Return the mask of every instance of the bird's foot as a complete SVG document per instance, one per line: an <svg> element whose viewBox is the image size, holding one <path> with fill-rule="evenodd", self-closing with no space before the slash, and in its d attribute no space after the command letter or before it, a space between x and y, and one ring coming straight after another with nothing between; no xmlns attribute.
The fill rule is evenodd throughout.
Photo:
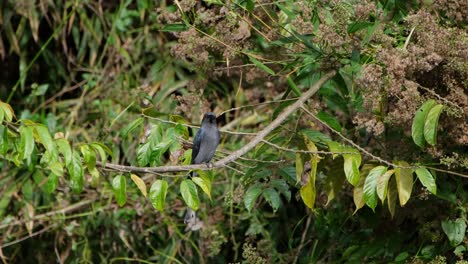
<svg viewBox="0 0 468 264"><path fill-rule="evenodd" d="M213 168L213 163L208 162L206 163L204 164L209 168Z"/></svg>

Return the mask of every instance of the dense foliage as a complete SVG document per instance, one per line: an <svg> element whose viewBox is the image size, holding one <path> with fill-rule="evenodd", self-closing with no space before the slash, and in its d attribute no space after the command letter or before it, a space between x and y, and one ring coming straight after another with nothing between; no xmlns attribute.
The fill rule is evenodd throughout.
<svg viewBox="0 0 468 264"><path fill-rule="evenodd" d="M467 112L468 48L468 4L464 1L449 0L309 1L195 0L163 1L88 1L9 0L0 2L0 247L0 257L4 263L94 263L119 261L153 263L390 263L465 263L468 256L467 222L468 198ZM276 126L251 151L222 167L198 169L196 178L183 169L163 172L154 168L190 164L192 138L204 112L215 111L223 135L214 160L225 158L260 136L272 124ZM201 223L187 227L182 221L187 205L196 211ZM324 78L328 78L313 97L294 109L294 104ZM276 122L289 109L295 110L280 123Z"/></svg>

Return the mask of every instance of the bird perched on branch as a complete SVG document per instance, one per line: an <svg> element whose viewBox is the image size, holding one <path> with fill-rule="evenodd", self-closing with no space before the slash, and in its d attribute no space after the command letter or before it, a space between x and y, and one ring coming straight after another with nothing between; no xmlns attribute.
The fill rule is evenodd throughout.
<svg viewBox="0 0 468 264"><path fill-rule="evenodd" d="M215 153L216 149L219 144L220 138L220 134L217 125L216 116L213 112L209 112L204 115L200 129L196 133L193 143L191 164L200 164L205 163L208 165ZM193 230L197 230L196 227L199 220L196 216L195 212L191 208L187 208L186 214L184 218L184 222L189 228ZM196 176L195 172L192 176L192 178Z"/></svg>

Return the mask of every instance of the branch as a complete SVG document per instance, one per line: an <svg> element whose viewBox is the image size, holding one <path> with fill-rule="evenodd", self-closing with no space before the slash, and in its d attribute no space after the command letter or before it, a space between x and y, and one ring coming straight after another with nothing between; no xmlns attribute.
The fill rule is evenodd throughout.
<svg viewBox="0 0 468 264"><path fill-rule="evenodd" d="M142 167L130 166L108 163L97 162L97 165L104 167L104 168L122 172L134 172L154 174L164 172L175 172L195 170L206 170L216 168L226 167L226 165L238 159L252 149L258 144L262 142L266 136L279 126L284 120L298 109L302 107L302 105L318 91L322 85L336 74L335 69L323 75L320 79L293 104L289 106L274 120L262 130L243 147L234 152L222 159L213 163L209 167L205 164L170 166L148 167Z"/></svg>

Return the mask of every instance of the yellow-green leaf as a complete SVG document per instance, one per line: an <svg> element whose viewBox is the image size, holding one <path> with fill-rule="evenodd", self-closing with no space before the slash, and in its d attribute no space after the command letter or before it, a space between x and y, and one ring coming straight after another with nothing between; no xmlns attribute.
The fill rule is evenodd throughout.
<svg viewBox="0 0 468 264"><path fill-rule="evenodd" d="M395 177L393 178L391 178L389 182L387 194L387 201L388 209L392 217L393 218L395 214L395 210L397 197L398 192L397 191L397 186Z"/></svg>
<svg viewBox="0 0 468 264"><path fill-rule="evenodd" d="M61 138L56 140L57 145L60 153L63 155L64 159L66 165L69 165L72 159L72 151L69 142L65 139Z"/></svg>
<svg viewBox="0 0 468 264"><path fill-rule="evenodd" d="M203 191L210 199L211 201L211 182L205 177L192 177L192 181L200 187Z"/></svg>
<svg viewBox="0 0 468 264"><path fill-rule="evenodd" d="M112 184L112 186L117 202L119 206L123 206L126 202L127 197L126 194L126 180L124 176L122 175L118 175L113 179Z"/></svg>
<svg viewBox="0 0 468 264"><path fill-rule="evenodd" d="M412 169L400 168L396 167L398 168L395 168L395 177L397 186L400 205L401 206L403 207L407 202L410 198L413 186L413 173ZM395 161L394 163L397 165L405 167L409 167L408 163L404 161Z"/></svg>
<svg viewBox="0 0 468 264"><path fill-rule="evenodd" d="M302 178L302 175L304 167L304 162L301 154L300 153L296 153L296 184L300 182Z"/></svg>
<svg viewBox="0 0 468 264"><path fill-rule="evenodd" d="M160 211L164 210L165 199L166 197L168 187L168 183L166 181L162 180L156 180L152 185L150 189L149 198L154 208Z"/></svg>
<svg viewBox="0 0 468 264"><path fill-rule="evenodd" d="M196 186L192 180L186 179L188 180L183 180L180 185L180 190L183 198L188 207L195 211L198 210L199 206L199 199L197 190Z"/></svg>
<svg viewBox="0 0 468 264"><path fill-rule="evenodd" d="M438 122L440 115L441 112L443 108L443 105L439 104L431 108L425 120L424 127L424 137L427 142L431 145L433 146L436 144L437 140L437 136Z"/></svg>
<svg viewBox="0 0 468 264"><path fill-rule="evenodd" d="M415 144L422 148L424 147L425 142L424 138L424 134L426 118L428 114L431 109L435 104L435 100L428 100L418 109L413 120L412 127L412 137Z"/></svg>
<svg viewBox="0 0 468 264"><path fill-rule="evenodd" d="M43 144L46 149L51 155L52 160L58 160L58 152L51 135L47 127L43 125L37 125L34 127L37 134L40 142Z"/></svg>
<svg viewBox="0 0 468 264"><path fill-rule="evenodd" d="M364 199L367 205L374 211L378 201L377 198L377 186L379 177L384 174L387 170L387 167L383 166L377 166L369 171L369 173L367 176L365 181L363 190L364 194Z"/></svg>
<svg viewBox="0 0 468 264"><path fill-rule="evenodd" d="M370 164L366 164L362 166L361 173L364 177L360 177L358 184L355 187L353 193L353 198L356 208L354 212L355 213L365 205L364 194L363 189L365 181L365 176L363 175L367 175L369 172L374 166Z"/></svg>
<svg viewBox="0 0 468 264"><path fill-rule="evenodd" d="M358 151L353 148L349 147L345 147L341 149L344 151L342 152L353 152L357 154L343 154L344 162L344 171L348 182L354 186L359 182L360 176L359 169L361 162L361 156Z"/></svg>
<svg viewBox="0 0 468 264"><path fill-rule="evenodd" d="M35 144L34 143L33 132L33 128L29 126L21 126L20 129L20 133L21 141L20 148L22 152L22 159L30 159L31 156L33 152Z"/></svg>
<svg viewBox="0 0 468 264"><path fill-rule="evenodd" d="M434 177L432 175L426 168L422 167L415 170L415 171L418 178L424 187L425 186L431 193L436 194L437 192L437 188Z"/></svg>
<svg viewBox="0 0 468 264"><path fill-rule="evenodd" d="M381 200L383 204L385 200L387 195L388 187L388 183L391 176L393 175L394 171L395 170L388 170L388 171L381 175L378 180L377 185L377 194L380 200Z"/></svg>
<svg viewBox="0 0 468 264"><path fill-rule="evenodd" d="M132 180L137 186L138 188L144 196L145 197L147 197L147 189L146 185L142 179L135 174L131 174L130 176Z"/></svg>

